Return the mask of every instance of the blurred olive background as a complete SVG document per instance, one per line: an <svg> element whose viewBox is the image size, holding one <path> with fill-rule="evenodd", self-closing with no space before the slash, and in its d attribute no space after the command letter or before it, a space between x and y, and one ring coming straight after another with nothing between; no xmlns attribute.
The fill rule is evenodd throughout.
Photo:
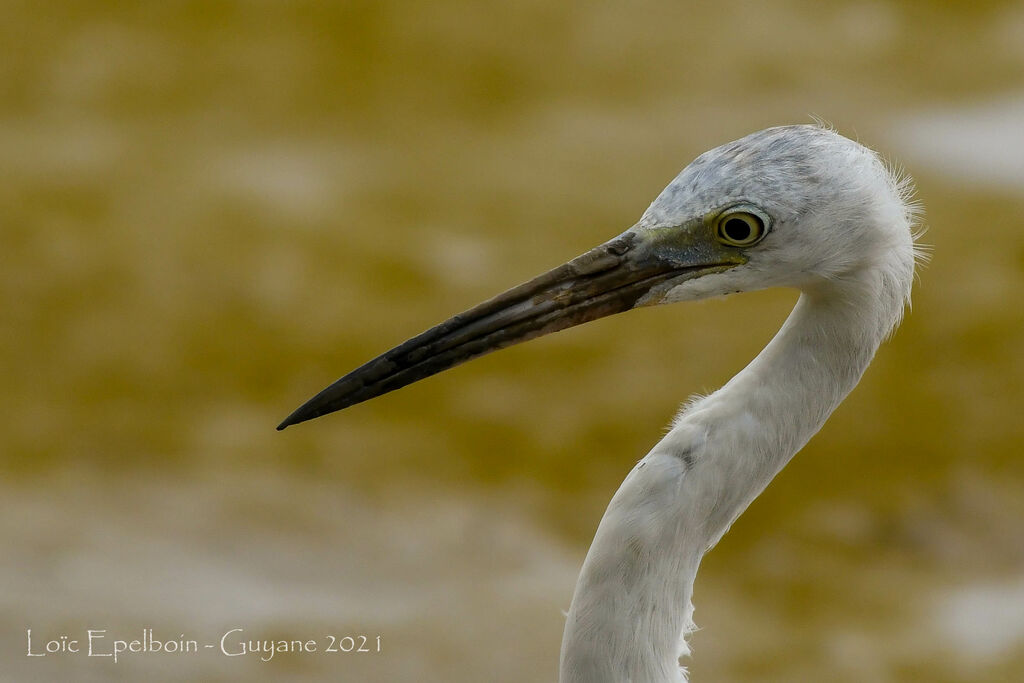
<svg viewBox="0 0 1024 683"><path fill-rule="evenodd" d="M631 465L654 444L682 400L726 382L771 338L795 300L795 292L764 292L702 304L635 311L495 354L362 406L277 434L274 425L301 402L354 366L448 316L580 253L629 227L666 183L699 152L761 128L821 117L904 165L917 180L934 258L921 272L912 312L849 399L706 558L695 589L694 681L1010 681L1024 673L1024 430L1021 410L1024 375L1024 8L1012 2L638 2L204 2L0 2L0 412L3 515L0 521L0 669L4 680L554 681L562 627L579 565L608 500ZM245 656L147 654L111 661L79 656L26 657L25 628L41 639L106 627L111 638L192 638L211 643L236 626L252 639L382 635L381 654Z"/></svg>

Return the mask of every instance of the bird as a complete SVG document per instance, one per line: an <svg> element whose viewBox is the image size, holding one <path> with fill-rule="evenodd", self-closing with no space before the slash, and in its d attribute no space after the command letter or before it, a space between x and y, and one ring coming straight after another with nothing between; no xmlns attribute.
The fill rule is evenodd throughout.
<svg viewBox="0 0 1024 683"><path fill-rule="evenodd" d="M694 629L692 587L701 560L776 475L819 429L861 378L880 345L894 332L909 305L916 266L925 254L916 242L921 211L910 177L869 148L820 123L766 128L701 154L678 174L629 230L558 267L423 332L337 380L288 416L278 429L330 413L399 388L486 353L629 309L710 298L776 287L798 289L798 301L777 334L751 362L716 392L686 401L663 438L630 470L605 511L579 574L565 622L559 665L561 683L686 683L687 670L679 661L690 653L687 637Z"/></svg>

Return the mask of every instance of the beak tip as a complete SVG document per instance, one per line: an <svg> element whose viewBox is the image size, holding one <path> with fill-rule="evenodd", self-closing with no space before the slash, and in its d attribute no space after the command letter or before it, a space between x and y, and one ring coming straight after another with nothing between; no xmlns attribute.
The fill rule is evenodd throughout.
<svg viewBox="0 0 1024 683"><path fill-rule="evenodd" d="M310 419L313 416L301 415L304 411L300 408L284 419L276 428L277 431L282 431L288 427Z"/></svg>
<svg viewBox="0 0 1024 683"><path fill-rule="evenodd" d="M348 402L342 402L335 398L329 398L333 385L332 385L302 405L285 418L277 427L277 431L281 431L290 426L305 422L341 409L352 404Z"/></svg>

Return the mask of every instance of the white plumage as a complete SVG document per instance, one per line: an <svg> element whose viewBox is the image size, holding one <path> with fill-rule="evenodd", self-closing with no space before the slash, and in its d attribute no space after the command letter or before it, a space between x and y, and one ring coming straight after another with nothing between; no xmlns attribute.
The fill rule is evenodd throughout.
<svg viewBox="0 0 1024 683"><path fill-rule="evenodd" d="M798 304L777 335L752 362L716 393L688 402L665 437L630 472L609 505L582 568L565 625L560 664L561 683L658 683L686 681L678 658L689 651L684 637L693 629L691 596L694 578L703 555L814 433L858 382L881 343L899 322L909 298L917 255L914 244L915 210L909 180L889 171L874 152L821 126L789 126L764 130L700 155L659 195L635 226L616 238L555 269L422 333L343 377L295 411L280 428L367 400L491 351L630 308L692 300L772 287L800 289Z"/></svg>
<svg viewBox="0 0 1024 683"><path fill-rule="evenodd" d="M909 182L890 172L873 152L828 130L810 126L767 130L703 155L668 187L639 222L640 229L680 223L694 209L691 194L721 196L704 183L703 163L718 166L714 174L734 188L736 160L754 177L733 191L736 196L774 212L773 241L765 240L746 265L686 282L649 303L666 303L776 286L800 288L801 294L795 309L767 347L723 388L684 407L670 431L630 473L608 507L582 569L565 629L561 665L561 682L629 681L639 683L686 680L677 660L689 652L684 638L693 628L691 595L694 578L703 554L720 540L732 523L818 429L859 380L880 344L899 322L910 294L915 262L913 231L915 212ZM778 139L794 154L773 156L767 152Z"/></svg>

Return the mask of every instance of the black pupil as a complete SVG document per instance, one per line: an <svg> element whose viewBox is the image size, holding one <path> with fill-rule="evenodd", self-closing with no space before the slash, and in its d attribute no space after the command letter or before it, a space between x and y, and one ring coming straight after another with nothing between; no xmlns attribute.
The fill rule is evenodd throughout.
<svg viewBox="0 0 1024 683"><path fill-rule="evenodd" d="M752 229L749 223L739 218L732 218L727 220L724 226L724 233L730 239L737 242L743 242L749 239L752 234Z"/></svg>

